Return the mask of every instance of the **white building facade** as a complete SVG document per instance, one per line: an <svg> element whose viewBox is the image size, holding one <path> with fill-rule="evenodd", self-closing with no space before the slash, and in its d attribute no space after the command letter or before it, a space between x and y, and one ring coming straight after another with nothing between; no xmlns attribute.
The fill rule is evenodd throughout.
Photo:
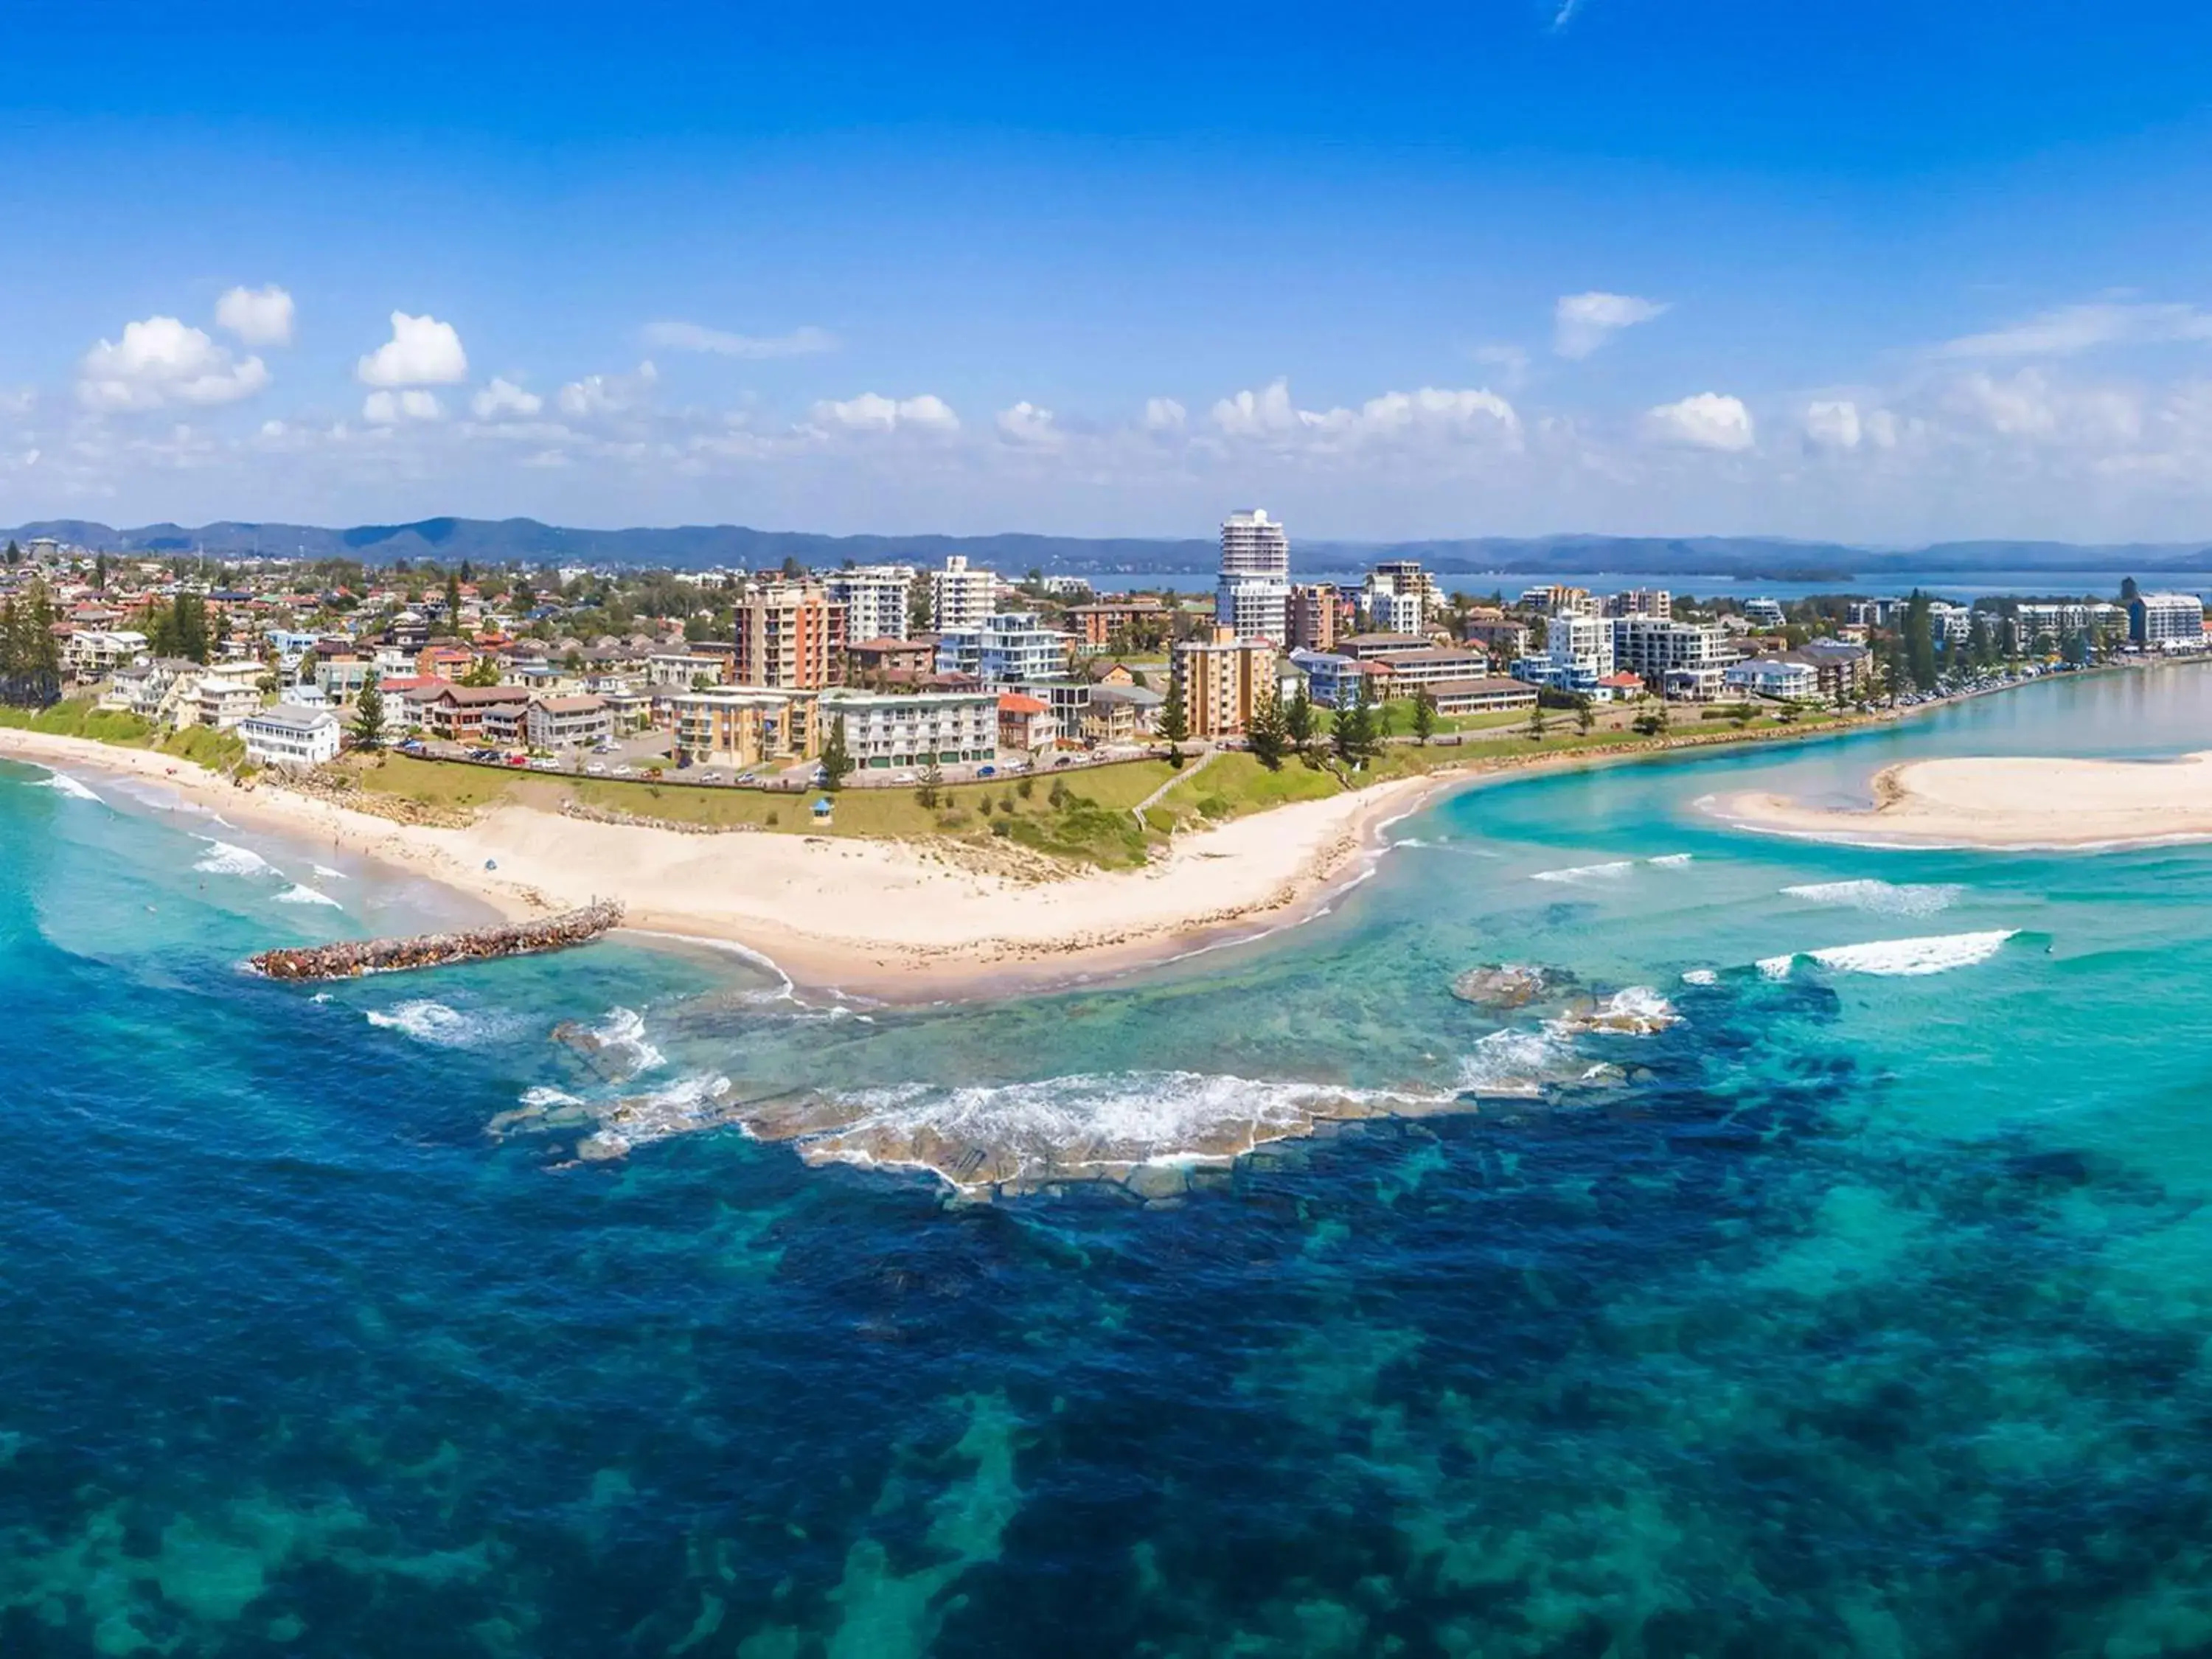
<svg viewBox="0 0 2212 1659"><path fill-rule="evenodd" d="M1242 637L1267 640L1279 645L1287 642L1290 629L1289 546L1285 527L1259 508L1231 514L1221 525L1216 623Z"/></svg>
<svg viewBox="0 0 2212 1659"><path fill-rule="evenodd" d="M884 638L904 639L908 636L909 599L916 574L915 568L906 564L868 565L826 574L821 580L829 599L847 606L848 618L845 637L848 643Z"/></svg>
<svg viewBox="0 0 2212 1659"><path fill-rule="evenodd" d="M238 726L249 760L256 764L300 767L319 765L335 759L340 750L341 729L337 718L328 712L291 705L281 705L250 714Z"/></svg>
<svg viewBox="0 0 2212 1659"><path fill-rule="evenodd" d="M994 571L970 568L966 556L948 556L942 568L931 573L933 629L940 633L980 627L995 611L998 579ZM848 632L848 639L860 637Z"/></svg>

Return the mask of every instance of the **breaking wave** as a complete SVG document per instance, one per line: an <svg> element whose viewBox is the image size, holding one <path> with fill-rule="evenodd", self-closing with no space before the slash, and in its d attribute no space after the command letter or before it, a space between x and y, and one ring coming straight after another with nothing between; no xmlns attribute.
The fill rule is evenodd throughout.
<svg viewBox="0 0 2212 1659"><path fill-rule="evenodd" d="M1783 895L1813 903L1853 908L1874 914L1917 917L1931 915L1950 907L1966 892L1965 887L1952 884L1894 884L1876 878L1790 885L1781 890Z"/></svg>
<svg viewBox="0 0 2212 1659"><path fill-rule="evenodd" d="M275 896L275 902L298 904L320 905L333 908L342 908L337 901L309 887L295 884L283 892Z"/></svg>
<svg viewBox="0 0 2212 1659"><path fill-rule="evenodd" d="M1694 855L1686 852L1651 857L1645 861L1650 865L1659 867L1680 867L1689 866L1693 860Z"/></svg>
<svg viewBox="0 0 2212 1659"><path fill-rule="evenodd" d="M1540 1097L1547 1087L1571 1075L1571 1050L1559 1036L1546 1030L1504 1029L1482 1037L1462 1063L1459 1080L1462 1092L1478 1097Z"/></svg>
<svg viewBox="0 0 2212 1659"><path fill-rule="evenodd" d="M274 866L260 855L249 849L205 837L210 851L192 866L196 871L205 873L246 877L278 874Z"/></svg>
<svg viewBox="0 0 2212 1659"><path fill-rule="evenodd" d="M1993 957L2019 930L2007 929L1881 941L1832 947L1763 959L1757 964L1761 974L1774 980L1788 976L1799 956L1832 970L1881 976L1921 976L1982 963Z"/></svg>
<svg viewBox="0 0 2212 1659"><path fill-rule="evenodd" d="M621 1058L632 1075L651 1070L665 1064L665 1054L646 1037L643 1017L635 1010L619 1006L611 1010L605 1022L589 1032L603 1050Z"/></svg>
<svg viewBox="0 0 2212 1659"><path fill-rule="evenodd" d="M1534 872L1530 878L1540 881L1571 884L1596 880L1613 880L1627 876L1635 867L1634 860L1625 860L1581 866L1574 866Z"/></svg>
<svg viewBox="0 0 2212 1659"><path fill-rule="evenodd" d="M398 1004L386 1010L367 1010L364 1016L371 1025L397 1030L413 1039L434 1047L463 1048L511 1034L514 1023L511 1018L462 1012L433 1000L419 1000Z"/></svg>
<svg viewBox="0 0 2212 1659"><path fill-rule="evenodd" d="M44 777L32 781L30 787L49 788L70 799L97 802L102 799L76 778L64 773L55 771Z"/></svg>
<svg viewBox="0 0 2212 1659"><path fill-rule="evenodd" d="M319 878L332 880L343 880L347 879L343 872L319 865L311 865L311 872Z"/></svg>
<svg viewBox="0 0 2212 1659"><path fill-rule="evenodd" d="M1717 984L1718 977L1717 971L1710 969L1693 969L1684 972L1681 976L1685 983L1702 987L1709 987Z"/></svg>

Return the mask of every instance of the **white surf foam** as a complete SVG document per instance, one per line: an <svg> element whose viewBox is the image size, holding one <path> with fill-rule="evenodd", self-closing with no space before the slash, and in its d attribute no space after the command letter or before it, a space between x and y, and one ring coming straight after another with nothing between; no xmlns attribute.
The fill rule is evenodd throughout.
<svg viewBox="0 0 2212 1659"><path fill-rule="evenodd" d="M1543 871L1533 873L1531 879L1554 883L1577 884L1593 881L1616 880L1627 876L1635 867L1633 860L1619 860L1606 863Z"/></svg>
<svg viewBox="0 0 2212 1659"><path fill-rule="evenodd" d="M1801 957L1832 970L1894 977L1927 975L1978 964L1990 959L2019 930L2007 929L1878 941L1825 948L1760 960L1759 970L1771 979L1785 979Z"/></svg>
<svg viewBox="0 0 2212 1659"><path fill-rule="evenodd" d="M1660 867L1680 867L1688 866L1692 862L1695 855L1686 853L1654 856L1645 861L1651 866Z"/></svg>
<svg viewBox="0 0 2212 1659"><path fill-rule="evenodd" d="M319 865L311 865L311 872L316 878L330 880L342 880L348 879L343 872Z"/></svg>
<svg viewBox="0 0 2212 1659"><path fill-rule="evenodd" d="M396 1005L386 1010L366 1010L365 1017L372 1025L397 1030L411 1038L438 1048L464 1048L509 1034L515 1024L512 1018L459 1011L434 1000L416 1000Z"/></svg>
<svg viewBox="0 0 2212 1659"><path fill-rule="evenodd" d="M332 908L342 908L337 901L302 884L295 884L275 896L275 902L295 904L319 905Z"/></svg>
<svg viewBox="0 0 2212 1659"><path fill-rule="evenodd" d="M1815 962L1834 970L1888 976L1919 976L1978 964L1991 958L2018 930L2006 929L1868 943L1822 949L1806 953Z"/></svg>
<svg viewBox="0 0 2212 1659"><path fill-rule="evenodd" d="M70 799L98 802L101 798L80 781L64 773L55 771L44 777L32 781L30 787L49 788Z"/></svg>
<svg viewBox="0 0 2212 1659"><path fill-rule="evenodd" d="M520 1098L522 1106L540 1109L567 1106L580 1106L585 1103L580 1098L556 1088L540 1085L527 1089Z"/></svg>
<svg viewBox="0 0 2212 1659"><path fill-rule="evenodd" d="M248 849L210 838L204 838L211 850L194 865L193 868L200 872L246 877L278 874L274 866L260 855Z"/></svg>
<svg viewBox="0 0 2212 1659"><path fill-rule="evenodd" d="M1486 1035L1462 1062L1460 1079L1462 1092L1480 1095L1537 1097L1547 1081L1554 1080L1570 1053L1559 1037L1547 1030L1504 1029Z"/></svg>
<svg viewBox="0 0 2212 1659"><path fill-rule="evenodd" d="M1681 977L1685 983L1703 987L1709 987L1717 983L1718 976L1715 970L1709 969L1693 969L1684 972Z"/></svg>
<svg viewBox="0 0 2212 1659"><path fill-rule="evenodd" d="M652 1070L665 1063L663 1053L646 1038L644 1019L637 1011L618 1006L610 1011L604 1023L591 1032L604 1051L627 1057L633 1075Z"/></svg>
<svg viewBox="0 0 2212 1659"><path fill-rule="evenodd" d="M1958 901L1966 889L1954 884L1892 884L1876 878L1790 885L1781 890L1783 895L1815 904L1853 908L1874 914L1917 917L1935 915Z"/></svg>
<svg viewBox="0 0 2212 1659"><path fill-rule="evenodd" d="M1335 1115L1368 1116L1447 1105L1451 1096L1252 1079L1236 1076L1168 1071L1069 1075L1030 1082L951 1086L915 1085L858 1091L840 1097L857 1115L831 1130L805 1138L804 1153L814 1161L881 1162L884 1148L945 1141L992 1147L1006 1161L1040 1173L1070 1165L1133 1164L1236 1155L1257 1145L1303 1133L1318 1119Z"/></svg>

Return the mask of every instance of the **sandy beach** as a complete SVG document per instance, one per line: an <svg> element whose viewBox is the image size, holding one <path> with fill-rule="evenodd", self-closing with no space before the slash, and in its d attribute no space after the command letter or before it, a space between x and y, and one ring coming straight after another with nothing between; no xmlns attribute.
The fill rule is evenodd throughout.
<svg viewBox="0 0 2212 1659"><path fill-rule="evenodd" d="M1183 837L1143 870L1090 872L1044 880L989 869L943 845L763 834L697 835L573 818L515 805L489 811L464 829L407 825L270 785L248 788L174 757L77 739L0 727L0 757L88 773L124 773L171 787L240 824L380 862L477 897L512 919L611 897L623 902L633 930L744 947L770 957L798 982L900 1000L924 1000L1065 981L1119 971L1304 919L1360 872L1376 848L1376 829L1457 780L1449 776L1407 779L1326 799L1290 805Z"/></svg>
<svg viewBox="0 0 2212 1659"><path fill-rule="evenodd" d="M1716 813L1746 827L1779 833L1869 843L1990 848L2092 848L2212 838L2212 750L2155 762L2027 757L1972 757L1918 761L1887 769L1874 778L1875 805L1857 810L1814 807L1771 793L1746 793L1716 799Z"/></svg>

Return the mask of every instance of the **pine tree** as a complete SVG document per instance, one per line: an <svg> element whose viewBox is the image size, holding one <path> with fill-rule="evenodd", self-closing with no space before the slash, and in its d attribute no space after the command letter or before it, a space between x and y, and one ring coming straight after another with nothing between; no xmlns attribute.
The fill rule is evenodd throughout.
<svg viewBox="0 0 2212 1659"><path fill-rule="evenodd" d="M1364 674L1359 678L1352 706L1338 710L1332 728L1332 744L1337 759L1348 769L1357 769L1378 752L1380 744L1370 679Z"/></svg>
<svg viewBox="0 0 2212 1659"><path fill-rule="evenodd" d="M96 555L94 574L94 584L96 590L104 592L107 586L108 568L108 560L105 551Z"/></svg>
<svg viewBox="0 0 2212 1659"><path fill-rule="evenodd" d="M1905 644L1907 671L1917 690L1928 691L1936 689L1939 680L1932 629L1932 618L1929 598L1916 588L1908 599L1905 630Z"/></svg>
<svg viewBox="0 0 2212 1659"><path fill-rule="evenodd" d="M1288 744L1282 706L1276 694L1267 691L1258 699L1248 722L1246 735L1249 750L1265 769L1272 771L1279 769Z"/></svg>
<svg viewBox="0 0 2212 1659"><path fill-rule="evenodd" d="M1595 726L1595 716L1591 701L1589 696L1578 694L1576 699L1574 714L1577 733L1585 736L1589 735Z"/></svg>
<svg viewBox="0 0 2212 1659"><path fill-rule="evenodd" d="M856 765L847 745L844 716L834 708L827 715L828 730L818 759L827 788L834 792L840 789Z"/></svg>
<svg viewBox="0 0 2212 1659"><path fill-rule="evenodd" d="M384 740L385 713L378 674L373 669L366 678L357 700L352 735L355 747L366 751L374 751L381 748Z"/></svg>
<svg viewBox="0 0 2212 1659"><path fill-rule="evenodd" d="M459 629L462 601L461 588L461 577L457 570L448 574L445 592L445 620L449 629Z"/></svg>
<svg viewBox="0 0 2212 1659"><path fill-rule="evenodd" d="M21 564L23 556L17 543L11 538L6 544L4 557L6 564L10 568Z"/></svg>
<svg viewBox="0 0 2212 1659"><path fill-rule="evenodd" d="M1308 753L1313 743L1316 725L1316 714L1306 682L1302 676L1285 711L1283 717L1284 733L1291 749L1302 756Z"/></svg>
<svg viewBox="0 0 2212 1659"><path fill-rule="evenodd" d="M1170 742L1170 763L1179 769L1182 759L1179 744L1189 737L1189 726L1182 676L1171 673L1169 688L1158 717L1158 732Z"/></svg>
<svg viewBox="0 0 2212 1659"><path fill-rule="evenodd" d="M1540 690L1537 701L1531 708L1527 725L1527 735L1533 741L1540 743L1546 737L1547 726L1546 712Z"/></svg>
<svg viewBox="0 0 2212 1659"><path fill-rule="evenodd" d="M1437 712L1435 697L1425 685L1416 690L1413 701L1412 717L1412 731L1419 745L1426 746L1434 734L1437 724Z"/></svg>

